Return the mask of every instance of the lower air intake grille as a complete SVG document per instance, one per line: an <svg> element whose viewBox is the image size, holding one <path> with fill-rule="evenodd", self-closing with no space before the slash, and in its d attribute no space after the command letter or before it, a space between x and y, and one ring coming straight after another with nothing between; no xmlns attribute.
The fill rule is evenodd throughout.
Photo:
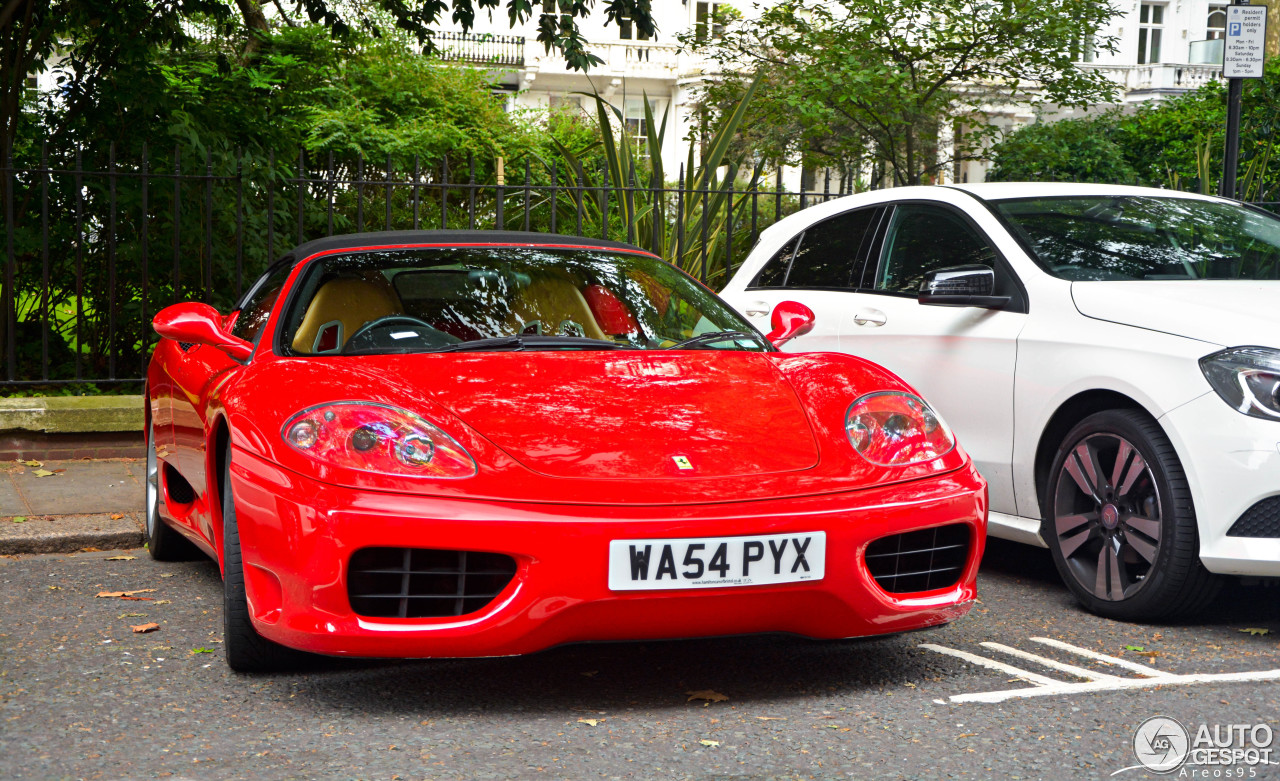
<svg viewBox="0 0 1280 781"><path fill-rule="evenodd" d="M866 550L865 557L868 569L881 588L890 593L920 592L953 586L959 579L968 556L970 544L970 528L963 523L944 526L885 537L871 543Z"/></svg>
<svg viewBox="0 0 1280 781"><path fill-rule="evenodd" d="M1243 513L1227 532L1227 536L1258 538L1280 538L1280 496L1273 496L1256 503Z"/></svg>
<svg viewBox="0 0 1280 781"><path fill-rule="evenodd" d="M516 562L508 555L480 552L406 548L364 548L351 556L347 581L348 597L354 612L362 616L412 618L460 616L480 610L490 603L510 582L516 571Z"/></svg>

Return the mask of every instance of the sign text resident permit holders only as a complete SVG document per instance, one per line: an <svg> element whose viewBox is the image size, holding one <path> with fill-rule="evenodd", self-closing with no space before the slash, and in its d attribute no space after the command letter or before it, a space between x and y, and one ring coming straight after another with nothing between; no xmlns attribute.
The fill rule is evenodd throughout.
<svg viewBox="0 0 1280 781"><path fill-rule="evenodd" d="M1224 78L1261 78L1263 74L1265 36L1267 7L1262 5L1230 5L1226 7L1227 15L1224 51L1223 74Z"/></svg>

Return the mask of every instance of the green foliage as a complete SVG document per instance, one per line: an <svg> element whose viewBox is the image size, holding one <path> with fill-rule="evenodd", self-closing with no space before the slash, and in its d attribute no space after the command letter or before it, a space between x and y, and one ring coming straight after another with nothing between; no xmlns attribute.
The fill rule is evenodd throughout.
<svg viewBox="0 0 1280 781"><path fill-rule="evenodd" d="M1034 124L1012 134L991 148L992 167L988 180L1073 181L1124 183L1215 193L1221 180L1225 142L1226 90L1222 83L1212 82L1195 91L1165 101L1148 103L1127 114L1112 112L1095 117ZM1246 201L1267 201L1280 197L1280 160L1275 153L1280 124L1280 61L1268 62L1263 79L1245 81L1242 103L1239 196Z"/></svg>
<svg viewBox="0 0 1280 781"><path fill-rule="evenodd" d="M1000 4L964 0L783 0L749 23L732 25L707 50L728 71L745 62L767 75L771 94L762 103L765 116L784 117L786 126L801 127L803 141L827 137L841 138L828 153L839 158L864 151L884 166L897 184L915 184L930 179L938 170L977 153L986 124L982 112L993 102L1050 102L1062 105L1085 105L1110 98L1115 88L1100 74L1073 67L1081 41L1093 39L1098 50L1113 50L1114 40L1095 36L1115 11L1109 4L1088 0L1006 0ZM944 126L967 120L968 132L961 138L956 157L948 159L938 151ZM760 151L776 155L778 132Z"/></svg>
<svg viewBox="0 0 1280 781"><path fill-rule="evenodd" d="M1138 174L1129 164L1115 138L1120 117L1113 112L1096 117L1068 119L1036 123L1018 131L994 146L992 152L994 162L986 177L990 181L1051 181L1133 183L1139 180Z"/></svg>

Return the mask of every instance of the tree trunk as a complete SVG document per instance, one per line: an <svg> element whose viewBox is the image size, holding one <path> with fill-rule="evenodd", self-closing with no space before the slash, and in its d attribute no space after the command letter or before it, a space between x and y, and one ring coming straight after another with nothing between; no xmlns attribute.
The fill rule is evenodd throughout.
<svg viewBox="0 0 1280 781"><path fill-rule="evenodd" d="M260 48L264 39L270 33L270 28L260 4L255 0L235 0L237 6L240 10L249 34L248 40L242 54L242 60L247 63Z"/></svg>

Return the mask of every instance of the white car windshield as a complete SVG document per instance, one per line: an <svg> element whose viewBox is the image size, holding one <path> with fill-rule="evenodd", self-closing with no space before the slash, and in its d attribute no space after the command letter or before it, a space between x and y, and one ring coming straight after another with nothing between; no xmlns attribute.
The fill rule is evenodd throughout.
<svg viewBox="0 0 1280 781"><path fill-rule="evenodd" d="M1259 280L1280 279L1280 217L1235 204L1171 197L1127 196L1074 196L996 201L994 205L1044 269L1061 278L1073 280L1191 280L1198 279Z"/></svg>

